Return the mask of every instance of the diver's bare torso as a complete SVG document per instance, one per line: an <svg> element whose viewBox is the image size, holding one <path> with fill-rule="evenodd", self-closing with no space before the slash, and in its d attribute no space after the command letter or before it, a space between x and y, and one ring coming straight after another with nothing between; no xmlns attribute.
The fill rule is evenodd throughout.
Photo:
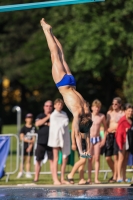
<svg viewBox="0 0 133 200"><path fill-rule="evenodd" d="M70 111L73 115L73 116L78 113L79 117L80 116L84 114L89 113L89 109L88 111L86 107L86 102L80 94L76 91L76 87L72 86L62 86L58 88L60 93L62 94L64 101L66 105Z"/></svg>

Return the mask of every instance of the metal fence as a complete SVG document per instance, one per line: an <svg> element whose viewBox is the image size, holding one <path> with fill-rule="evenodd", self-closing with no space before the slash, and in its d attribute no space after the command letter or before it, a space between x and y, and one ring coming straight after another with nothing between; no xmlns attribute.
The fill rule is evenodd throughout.
<svg viewBox="0 0 133 200"><path fill-rule="evenodd" d="M24 143L19 141L19 137L15 134L2 134L4 135L0 135L0 137L3 136L9 136L10 138L10 149L6 164L5 168L6 174L6 182L8 182L9 178L9 176L16 173L19 169L19 164L21 163L24 170L23 162L24 154L23 156L24 148ZM102 154L100 157L100 168L99 173L103 173L103 177L104 181L106 179L108 175L111 171L107 165L104 154L103 156ZM34 136L36 139L34 144L32 161L31 162L31 174L35 174L34 168L35 162L35 151L37 144L37 140L38 134L35 133L33 134L30 133L30 136ZM48 162L42 166L42 170L41 170L40 174L51 174L49 166L49 164ZM72 167L71 166L67 166L66 173L69 173ZM86 172L87 174L88 170L88 166L87 168L88 163L86 163L85 173ZM127 172L133 172L133 169L127 169ZM78 156L75 156L75 163L78 159ZM27 171L23 170L23 173L26 174L26 172ZM96 170L92 170L92 173L96 172L94 171ZM58 171L58 174L60 174L60 171ZM20 151L21 153L21 154L19 153ZM133 181L133 176L132 179ZM14 164L15 162L15 166Z"/></svg>
<svg viewBox="0 0 133 200"><path fill-rule="evenodd" d="M33 154L31 162L31 169L30 173L33 174L35 174L34 165L35 167L36 158L35 153L37 145L38 134L36 133L30 133L28 134L32 137L35 137L36 138L35 141L33 148ZM49 163L47 161L47 157L46 159L47 155L44 160L43 159L41 166L42 164L42 168L40 172L41 176L43 174L51 174L50 167L49 168ZM20 141L20 146L21 150L20 148L21 156L20 161L23 168L23 173L26 174L26 172L24 168L24 164L23 162L24 156L23 151L24 153L24 141L22 141L21 143ZM59 171L58 173L60 173Z"/></svg>
<svg viewBox="0 0 133 200"><path fill-rule="evenodd" d="M10 137L10 147L8 156L6 162L5 168L6 174L5 172L6 178L6 182L8 182L9 178L9 176L17 172L19 167L19 139L17 135L11 133L5 134L0 135L0 137L4 137L2 136L7 137L5 136ZM15 166L14 164L15 162Z"/></svg>
<svg viewBox="0 0 133 200"><path fill-rule="evenodd" d="M104 154L100 156L100 168L99 173L103 173L103 179L106 180L108 176L109 175L107 174L112 172L108 166L105 158L105 155ZM51 174L51 172L49 166L50 165L44 164L43 167L42 172L41 170L40 174ZM37 144L37 139L36 141L34 145L33 158L34 158L32 163L33 163L34 166L35 164L35 151ZM72 167L69 166L68 165L65 173L69 173ZM85 168L85 172L88 173L88 163L87 161ZM77 162L79 158L78 156L75 156L75 162ZM133 172L133 169L128 169L125 171L129 172ZM36 136L36 138L37 138L37 134L30 134L30 136ZM35 174L34 169L32 166L33 171L31 171L31 174ZM92 170L92 173L95 173L95 170ZM62 172L58 171L58 175L59 174ZM22 147L23 149L23 145L22 143ZM22 155L21 155L22 157L24 156ZM24 173L26 173L25 170ZM133 180L133 177L132 178Z"/></svg>

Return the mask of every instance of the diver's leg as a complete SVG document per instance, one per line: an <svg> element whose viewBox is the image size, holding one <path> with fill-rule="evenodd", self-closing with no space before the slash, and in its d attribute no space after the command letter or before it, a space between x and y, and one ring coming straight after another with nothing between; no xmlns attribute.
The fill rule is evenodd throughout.
<svg viewBox="0 0 133 200"><path fill-rule="evenodd" d="M60 53L63 64L63 65L65 69L67 74L71 75L71 72L69 67L67 63L66 62L63 50L62 46L58 39L54 36L54 38L56 42L56 45L57 43L59 50L60 48Z"/></svg>
<svg viewBox="0 0 133 200"><path fill-rule="evenodd" d="M55 83L59 82L66 73L66 71L63 65L60 53L60 51L53 36L52 31L52 27L48 24L46 23L44 19L43 18L40 22L45 35L51 55L52 65L52 72L53 78L55 82Z"/></svg>

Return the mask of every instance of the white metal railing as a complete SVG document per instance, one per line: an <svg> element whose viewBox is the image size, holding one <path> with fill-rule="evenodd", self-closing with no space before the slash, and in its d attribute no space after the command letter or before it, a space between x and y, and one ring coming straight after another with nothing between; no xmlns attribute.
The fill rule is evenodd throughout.
<svg viewBox="0 0 133 200"><path fill-rule="evenodd" d="M20 164L21 163L23 167L23 160L24 156L23 151L24 153L24 142L20 142L19 139L19 137L15 134L10 133L8 134L4 134L0 135L0 137L6 136L10 137L10 154L9 154L7 159L8 163L8 167L6 161L6 174L5 172L6 178L6 182L8 182L9 178L10 175L14 174L18 171L19 167L19 162ZM101 155L101 160L100 158L101 166L102 166L99 171L99 173L103 173L104 175L104 181L107 177L109 172L110 174L111 170L105 166L105 162L106 162L104 155ZM30 136L32 136L36 138L33 149L33 159L35 155L35 152L37 144L38 134L34 133L30 133ZM51 172L48 166L46 165L44 165L44 167L40 173L41 174L51 174ZM88 166L87 168L88 163L87 162L85 171L87 174L88 170ZM128 169L125 171L129 172L133 172L133 169ZM34 160L31 164L33 169L34 164ZM69 167L66 173L69 173L70 170ZM30 174L35 174L34 170L30 172L32 173ZM19 148L21 151L21 156L19 153ZM92 170L92 173L96 172L94 171L96 170ZM58 171L58 175L59 174L62 172ZM27 173L24 170L22 171L25 173ZM15 139L15 142L13 142L13 139ZM13 154L15 154L15 157L13 157ZM76 159L75 162L77 161ZM133 176L132 179L133 181ZM20 162L19 161L20 158Z"/></svg>
<svg viewBox="0 0 133 200"><path fill-rule="evenodd" d="M18 171L19 163L19 139L17 135L16 134L8 133L9 134L4 134L0 135L0 137L6 136L10 137L10 147L8 157L6 163L6 165L8 161L8 167L7 165L5 166L6 170L6 174L5 172L6 178L6 182L8 182L9 176L16 173ZM14 148L13 143L13 139L17 140L16 141L16 148ZM14 152L16 154L15 159L15 160L13 160L13 156ZM14 161L15 161L15 165L14 166Z"/></svg>

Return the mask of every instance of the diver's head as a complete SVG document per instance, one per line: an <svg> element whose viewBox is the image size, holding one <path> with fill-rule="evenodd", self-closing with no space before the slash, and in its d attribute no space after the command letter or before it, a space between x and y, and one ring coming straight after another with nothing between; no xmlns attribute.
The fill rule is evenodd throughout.
<svg viewBox="0 0 133 200"><path fill-rule="evenodd" d="M89 131L92 125L92 122L90 114L84 114L86 115L82 115L79 123L79 130L81 133L85 133L85 134L89 133Z"/></svg>

